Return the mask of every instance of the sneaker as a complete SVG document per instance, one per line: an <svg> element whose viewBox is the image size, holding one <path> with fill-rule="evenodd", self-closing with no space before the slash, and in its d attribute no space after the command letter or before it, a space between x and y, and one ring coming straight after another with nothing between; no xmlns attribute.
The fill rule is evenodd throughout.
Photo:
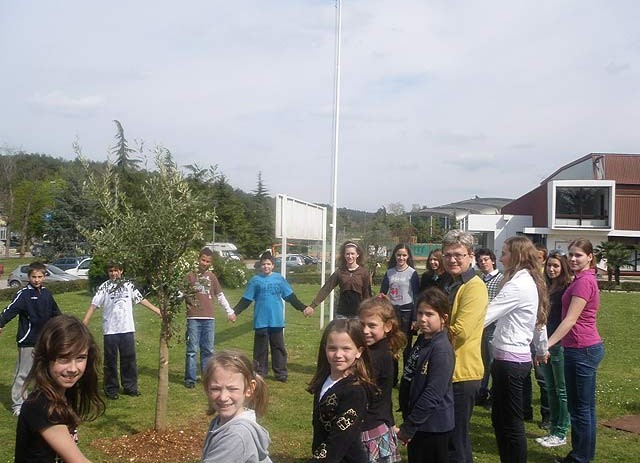
<svg viewBox="0 0 640 463"><path fill-rule="evenodd" d="M545 441L551 437L551 435L544 435L546 436L539 437L535 439L535 442L539 444L541 444Z"/></svg>
<svg viewBox="0 0 640 463"><path fill-rule="evenodd" d="M20 408L15 408L13 411L13 416L14 416L18 417L20 414L20 410L21 412Z"/></svg>
<svg viewBox="0 0 640 463"><path fill-rule="evenodd" d="M135 390L131 391L126 391L126 389L123 393L128 396L135 397L141 396L141 394L139 391Z"/></svg>
<svg viewBox="0 0 640 463"><path fill-rule="evenodd" d="M186 383L185 384L185 388L189 389L193 389L195 386L195 384L190 382Z"/></svg>
<svg viewBox="0 0 640 463"><path fill-rule="evenodd" d="M546 439L539 444L543 446L543 447L548 448L556 447L566 445L566 437L561 437L553 435L552 435L547 439Z"/></svg>

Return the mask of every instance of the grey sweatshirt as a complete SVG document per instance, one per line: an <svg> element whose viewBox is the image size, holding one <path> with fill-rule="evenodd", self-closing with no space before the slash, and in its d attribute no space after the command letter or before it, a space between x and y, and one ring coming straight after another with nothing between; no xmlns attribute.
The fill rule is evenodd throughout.
<svg viewBox="0 0 640 463"><path fill-rule="evenodd" d="M270 443L270 439L268 431L257 423L254 410L247 410L221 426L218 425L218 417L212 421L203 447L202 458L202 463L272 463L268 453L268 447Z"/></svg>

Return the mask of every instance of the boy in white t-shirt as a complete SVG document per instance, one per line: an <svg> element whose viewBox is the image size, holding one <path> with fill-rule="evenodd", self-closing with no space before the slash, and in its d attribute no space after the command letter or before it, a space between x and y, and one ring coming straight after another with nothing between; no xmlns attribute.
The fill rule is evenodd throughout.
<svg viewBox="0 0 640 463"><path fill-rule="evenodd" d="M104 388L107 398L114 400L118 398L119 387L118 372L118 354L120 358L120 378L124 394L131 396L139 396L137 380L138 378L134 335L135 329L133 314L133 304L141 304L161 317L160 309L144 298L130 281L122 279L123 270L122 265L114 262L109 262L107 268L109 279L99 287L83 319L83 323L87 325L96 308L103 308L102 325L104 340Z"/></svg>

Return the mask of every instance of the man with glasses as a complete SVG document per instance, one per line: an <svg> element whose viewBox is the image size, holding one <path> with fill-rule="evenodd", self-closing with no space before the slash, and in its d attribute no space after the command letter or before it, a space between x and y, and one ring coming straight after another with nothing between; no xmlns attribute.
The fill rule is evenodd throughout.
<svg viewBox="0 0 640 463"><path fill-rule="evenodd" d="M475 401L484 373L484 368L481 355L481 341L488 300L487 288L481 279L477 276L473 267L474 257L474 239L471 234L458 230L451 230L444 236L442 248L444 267L447 274L444 287L452 307L450 321L450 331L452 335L456 361L453 377L454 406L455 410L455 428L451 434L450 449L450 463L473 463L470 433L470 421Z"/></svg>
<svg viewBox="0 0 640 463"><path fill-rule="evenodd" d="M500 285L503 279L503 274L496 267L496 256L494 252L487 248L482 248L475 251L476 261L476 266L481 272L479 276L482 278L487 288L489 302L498 294ZM481 382L480 390L476 399L476 405L490 407L491 403L489 384L491 365L493 361L493 349L491 343L496 325L496 321L483 329L481 344L481 352L484 368L484 375Z"/></svg>

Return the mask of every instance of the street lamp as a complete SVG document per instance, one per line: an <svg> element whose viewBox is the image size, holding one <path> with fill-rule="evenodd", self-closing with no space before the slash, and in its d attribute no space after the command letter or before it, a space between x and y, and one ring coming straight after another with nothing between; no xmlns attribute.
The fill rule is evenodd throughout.
<svg viewBox="0 0 640 463"><path fill-rule="evenodd" d="M212 235L212 247L215 243L216 225L216 213L217 201L214 200L213 203L213 216Z"/></svg>

